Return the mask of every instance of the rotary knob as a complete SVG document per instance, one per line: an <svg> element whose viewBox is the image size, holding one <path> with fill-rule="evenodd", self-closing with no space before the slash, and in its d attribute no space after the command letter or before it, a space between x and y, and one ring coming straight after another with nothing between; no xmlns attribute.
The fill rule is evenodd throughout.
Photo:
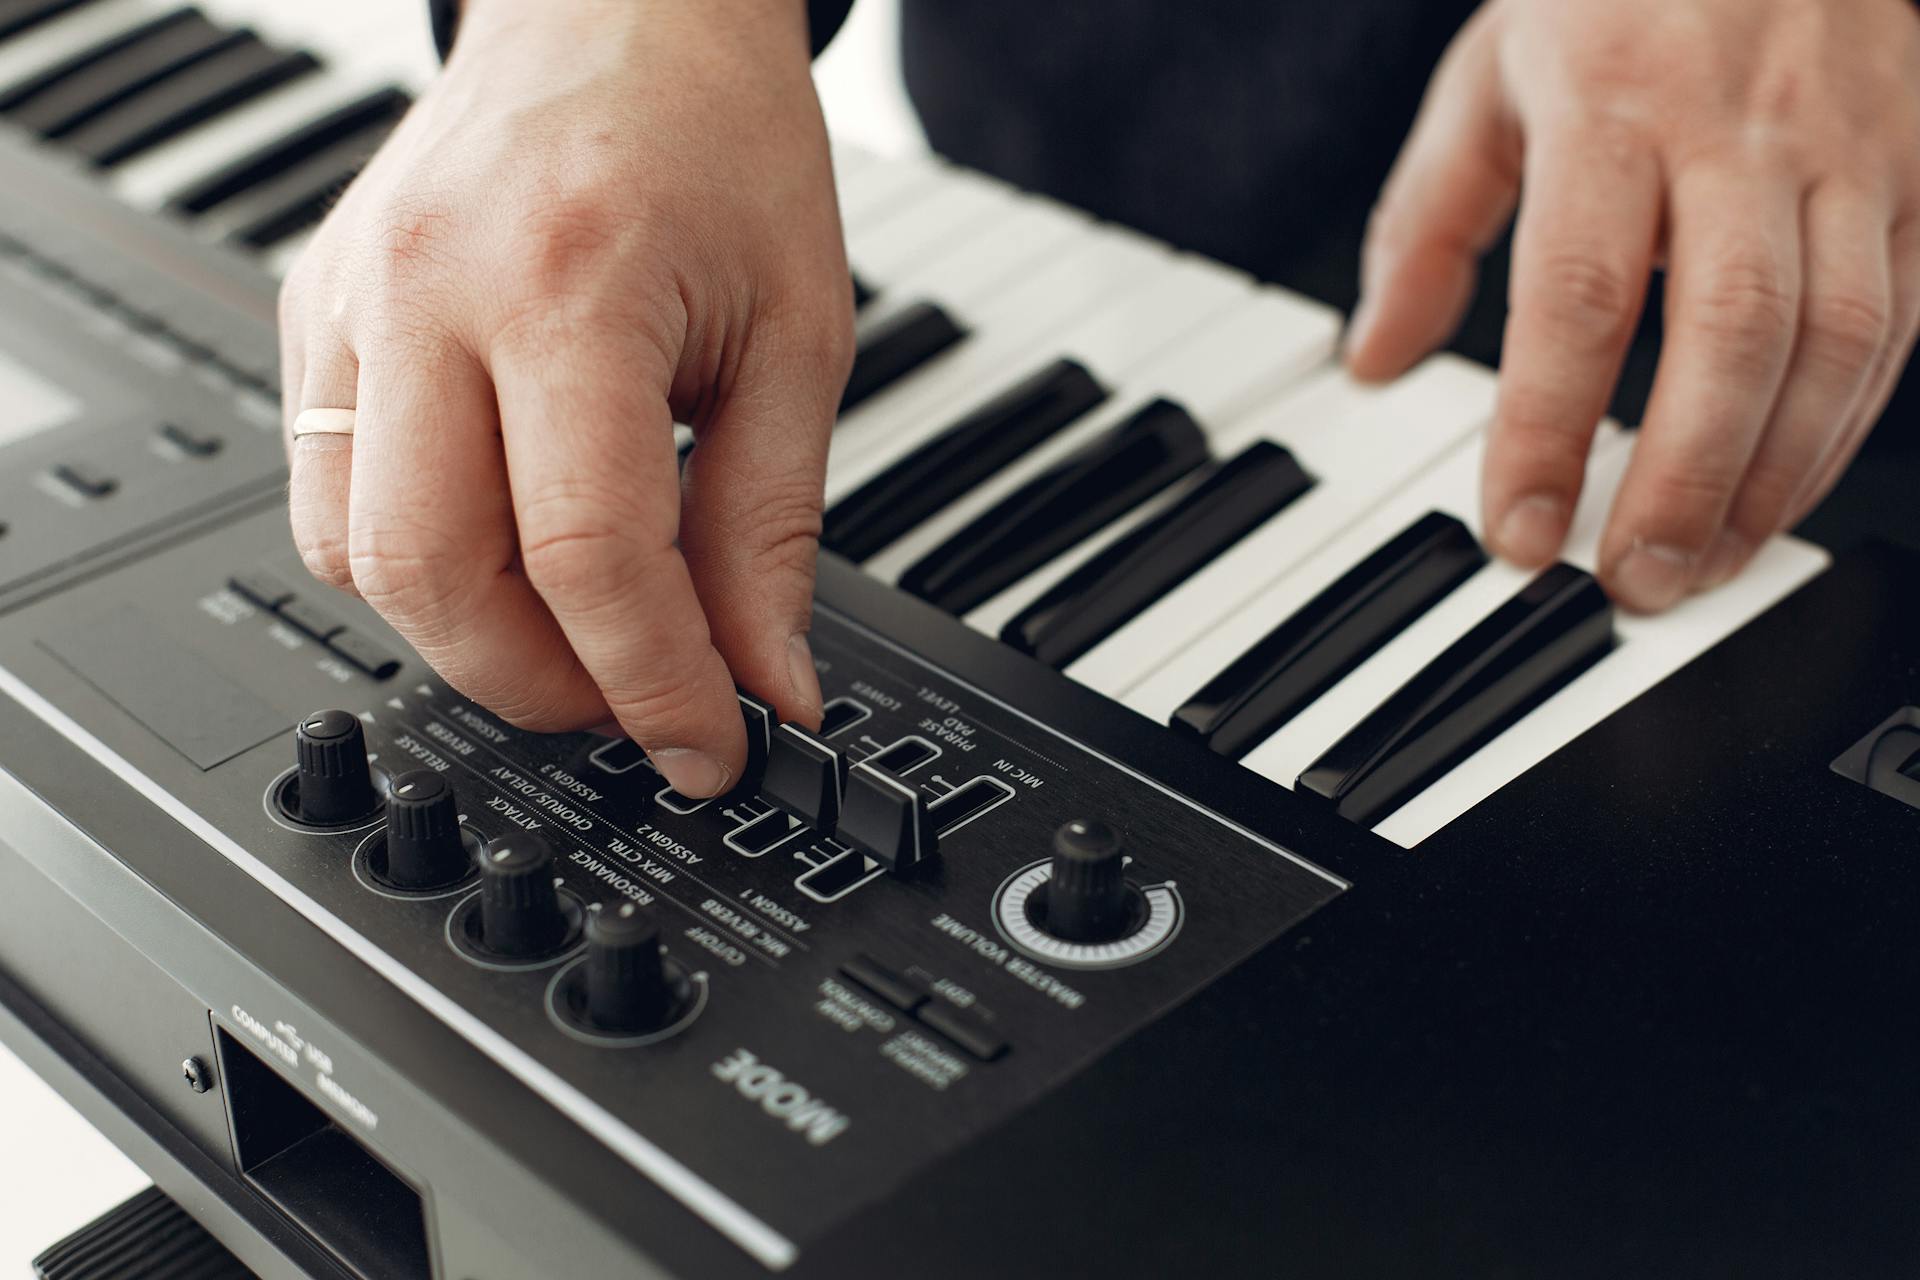
<svg viewBox="0 0 1920 1280"><path fill-rule="evenodd" d="M303 718L296 731L295 811L300 821L318 826L342 826L370 817L381 803L373 782L362 724L351 712L328 710Z"/></svg>
<svg viewBox="0 0 1920 1280"><path fill-rule="evenodd" d="M1052 857L1043 900L1044 918L1037 921L1051 936L1077 943L1108 942L1125 936L1136 928L1136 896L1124 876L1126 859L1122 839L1112 827L1098 821L1074 820L1056 829Z"/></svg>
<svg viewBox="0 0 1920 1280"><path fill-rule="evenodd" d="M564 943L570 926L555 884L555 858L551 849L542 838L525 833L488 842L477 861L481 877L479 942L487 952L512 959L532 959L553 953Z"/></svg>
<svg viewBox="0 0 1920 1280"><path fill-rule="evenodd" d="M585 930L587 949L584 967L587 1018L596 1029L617 1034L636 1034L656 1030L667 1024L677 1003L674 985L668 973L658 924L651 914L628 902L618 907L597 911L589 918Z"/></svg>
<svg viewBox="0 0 1920 1280"><path fill-rule="evenodd" d="M446 777L432 770L420 769L394 777L388 797L384 878L397 888L415 890L439 888L458 883L473 871L472 859L460 823L456 793Z"/></svg>

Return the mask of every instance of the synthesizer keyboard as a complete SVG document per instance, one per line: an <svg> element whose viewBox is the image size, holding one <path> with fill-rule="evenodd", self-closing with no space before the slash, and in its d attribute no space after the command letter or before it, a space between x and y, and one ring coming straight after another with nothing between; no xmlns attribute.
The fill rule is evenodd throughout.
<svg viewBox="0 0 1920 1280"><path fill-rule="evenodd" d="M1306 299L942 162L835 154L859 308L859 353L835 435L815 644L830 714L818 734L779 724L746 692L752 785L707 805L671 793L631 742L518 733L441 684L368 609L305 580L284 529L273 278L432 69L425 45L389 55L384 0L290 27L240 7L0 0L0 877L0 1032L260 1274L486 1278L587 1275L1360 1274L1909 1274L1901 1189L1920 1180L1905 1089L1920 802L1920 566L1909 553L1775 541L1738 582L1655 620L1615 614L1590 577L1598 525L1634 437L1605 427L1563 564L1527 575L1486 557L1474 491L1492 373L1446 356L1383 388L1356 387L1331 362L1339 317Z"/></svg>

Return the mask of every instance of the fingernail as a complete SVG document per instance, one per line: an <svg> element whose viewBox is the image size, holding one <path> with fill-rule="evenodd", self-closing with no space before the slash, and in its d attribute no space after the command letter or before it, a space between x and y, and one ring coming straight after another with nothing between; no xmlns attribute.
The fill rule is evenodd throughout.
<svg viewBox="0 0 1920 1280"><path fill-rule="evenodd" d="M1678 602L1689 588L1697 558L1676 548L1636 542L1618 562L1610 576L1616 598L1635 611L1651 613L1663 611Z"/></svg>
<svg viewBox="0 0 1920 1280"><path fill-rule="evenodd" d="M809 718L816 718L820 713L823 701L817 670L806 633L793 634L788 645L791 692L796 702L805 709Z"/></svg>
<svg viewBox="0 0 1920 1280"><path fill-rule="evenodd" d="M668 748L649 752L649 758L674 789L687 798L701 799L717 796L725 791L731 778L731 770L719 760L701 751L682 748Z"/></svg>
<svg viewBox="0 0 1920 1280"><path fill-rule="evenodd" d="M1752 548L1748 540L1731 530L1722 530L1704 559L1696 584L1696 589L1703 591L1714 589L1734 577L1748 559Z"/></svg>
<svg viewBox="0 0 1920 1280"><path fill-rule="evenodd" d="M1563 500L1547 494L1533 494L1513 502L1499 522L1495 537L1495 550L1506 559L1522 566L1531 567L1547 563L1557 555L1565 538L1570 518L1568 506Z"/></svg>
<svg viewBox="0 0 1920 1280"><path fill-rule="evenodd" d="M609 720L586 731L596 735L612 738L622 738L626 736L626 730L616 721Z"/></svg>

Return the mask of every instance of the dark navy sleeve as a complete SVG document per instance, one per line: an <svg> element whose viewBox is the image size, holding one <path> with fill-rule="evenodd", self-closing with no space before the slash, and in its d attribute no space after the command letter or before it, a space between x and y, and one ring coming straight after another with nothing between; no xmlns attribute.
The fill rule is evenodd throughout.
<svg viewBox="0 0 1920 1280"><path fill-rule="evenodd" d="M854 0L807 0L813 53L816 57L824 50L845 20ZM433 37L440 56L443 60L450 54L457 26L460 0L429 0Z"/></svg>

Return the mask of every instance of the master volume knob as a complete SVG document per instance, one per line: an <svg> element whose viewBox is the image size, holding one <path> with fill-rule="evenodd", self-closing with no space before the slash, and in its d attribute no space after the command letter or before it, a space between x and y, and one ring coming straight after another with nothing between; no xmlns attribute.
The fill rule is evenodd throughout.
<svg viewBox="0 0 1920 1280"><path fill-rule="evenodd" d="M1082 943L1108 942L1127 935L1137 927L1136 894L1125 879L1125 850L1119 834L1105 823L1077 819L1060 827L1055 834L1049 875L1043 898L1044 919L1037 922L1051 935L1067 941Z"/></svg>
<svg viewBox="0 0 1920 1280"><path fill-rule="evenodd" d="M368 759L363 726L353 714L339 710L326 710L304 718L296 728L296 770L293 814L302 822L318 826L342 826L370 817L380 804Z"/></svg>
<svg viewBox="0 0 1920 1280"><path fill-rule="evenodd" d="M394 777L388 798L384 877L394 887L410 890L427 890L456 884L472 872L472 857L461 827L456 793L444 775L423 768Z"/></svg>

